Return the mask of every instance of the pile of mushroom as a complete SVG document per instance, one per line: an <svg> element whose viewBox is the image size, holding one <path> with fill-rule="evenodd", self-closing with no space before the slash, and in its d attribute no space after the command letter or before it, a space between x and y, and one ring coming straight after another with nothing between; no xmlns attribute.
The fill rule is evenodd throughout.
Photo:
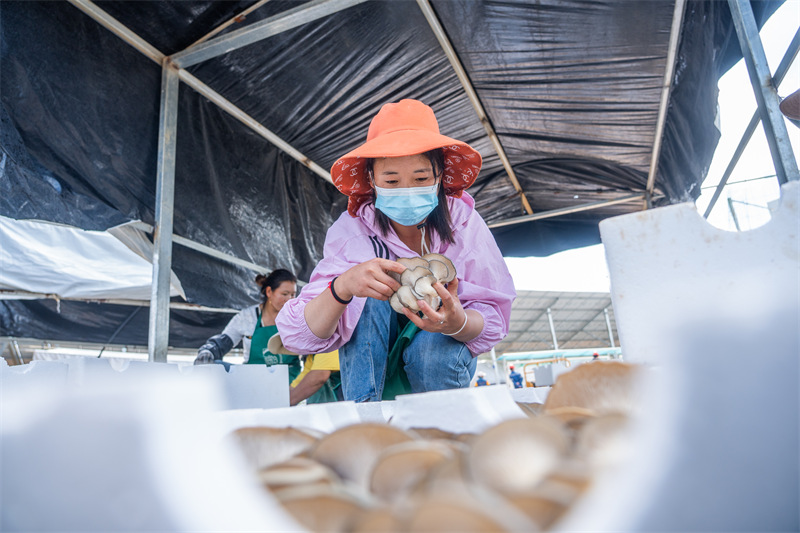
<svg viewBox="0 0 800 533"><path fill-rule="evenodd" d="M447 432L437 428L400 429L387 423L364 423L347 426L327 434L300 428L240 428L232 434L265 490L272 494L295 519L309 530L343 533L441 531L539 531L552 529L588 489L599 474L620 464L630 450L626 424L633 408L638 367L620 362L591 362L560 376L543 405L518 403L525 417L500 422L480 434Z"/></svg>
<svg viewBox="0 0 800 533"><path fill-rule="evenodd" d="M456 270L452 261L441 254L430 253L420 257L404 258L398 258L397 261L407 268L400 274L390 273L402 286L393 294L390 300L391 307L398 313L403 313L403 307L415 312L421 311L416 301L423 300L434 309L438 308L441 301L433 285L437 281L443 284L450 282L456 277Z"/></svg>

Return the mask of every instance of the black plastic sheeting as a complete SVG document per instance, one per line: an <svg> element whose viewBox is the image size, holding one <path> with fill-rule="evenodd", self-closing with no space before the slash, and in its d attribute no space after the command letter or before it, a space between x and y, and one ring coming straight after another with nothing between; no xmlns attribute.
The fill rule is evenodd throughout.
<svg viewBox="0 0 800 533"><path fill-rule="evenodd" d="M666 59L674 2L555 0L525 1L433 0L433 6L471 80L535 213L642 192L646 183ZM133 219L154 222L158 122L161 68L67 2L3 1L0 5L0 142L0 216L51 220L90 229L104 229ZM324 168L364 140L369 121L383 103L417 97L435 109L443 133L470 143L484 155L484 167L472 190L479 211L490 224L523 215L522 204L456 76L415 1L365 3L188 68L190 72ZM182 83L179 100L174 233L269 268L288 268L306 280L322 253L325 231L345 208L345 198L332 186ZM726 1L688 1L656 182L657 205L696 199L719 136L714 124L718 77L741 56ZM99 7L167 55L180 51L255 2L171 1L96 2ZM493 230L505 256L540 256L599 242L599 220L641 208L640 204L625 204ZM191 303L238 308L257 301L252 272L177 245L173 248L173 266ZM272 0L227 32L302 4ZM780 1L752 2L759 26L780 5Z"/></svg>

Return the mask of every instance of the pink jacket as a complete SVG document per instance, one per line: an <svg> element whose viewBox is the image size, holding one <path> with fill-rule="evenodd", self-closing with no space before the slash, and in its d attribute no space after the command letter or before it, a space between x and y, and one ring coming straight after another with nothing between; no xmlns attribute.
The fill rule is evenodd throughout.
<svg viewBox="0 0 800 533"><path fill-rule="evenodd" d="M324 247L324 257L315 268L308 283L298 297L286 303L276 318L276 323L285 347L298 353L321 353L333 351L349 341L361 315L366 299L357 297L346 308L333 335L326 339L320 339L310 331L304 317L304 310L307 303L325 290L331 280L353 266L378 256L392 260L416 255L392 231L384 238L376 225L374 204L370 203L361 207L356 218L344 212L328 231ZM459 298L464 308L479 311L484 319L483 331L465 345L474 356L487 352L508 334L512 302L516 297L513 281L495 241L482 217L474 209L474 199L465 192L460 199L448 197L455 244L442 243L435 233L431 235L431 252L443 254L452 260L457 270Z"/></svg>

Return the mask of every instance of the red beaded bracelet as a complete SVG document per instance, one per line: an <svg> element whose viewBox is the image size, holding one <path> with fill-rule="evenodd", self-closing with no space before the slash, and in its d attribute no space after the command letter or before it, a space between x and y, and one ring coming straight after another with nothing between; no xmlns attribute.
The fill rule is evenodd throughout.
<svg viewBox="0 0 800 533"><path fill-rule="evenodd" d="M328 287L332 295L337 302L343 305L347 305L352 302L353 296L348 300L344 300L337 295L332 284L338 279L338 275L330 281Z"/></svg>

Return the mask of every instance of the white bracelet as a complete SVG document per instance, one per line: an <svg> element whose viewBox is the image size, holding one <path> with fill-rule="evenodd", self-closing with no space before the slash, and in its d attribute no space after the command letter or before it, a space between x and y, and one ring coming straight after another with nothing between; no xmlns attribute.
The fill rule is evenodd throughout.
<svg viewBox="0 0 800 533"><path fill-rule="evenodd" d="M467 324L468 320L468 315L465 310L465 320L463 324L459 330L453 333L447 334L448 333L443 333L443 335L449 336L453 336L457 335L463 331Z"/></svg>

